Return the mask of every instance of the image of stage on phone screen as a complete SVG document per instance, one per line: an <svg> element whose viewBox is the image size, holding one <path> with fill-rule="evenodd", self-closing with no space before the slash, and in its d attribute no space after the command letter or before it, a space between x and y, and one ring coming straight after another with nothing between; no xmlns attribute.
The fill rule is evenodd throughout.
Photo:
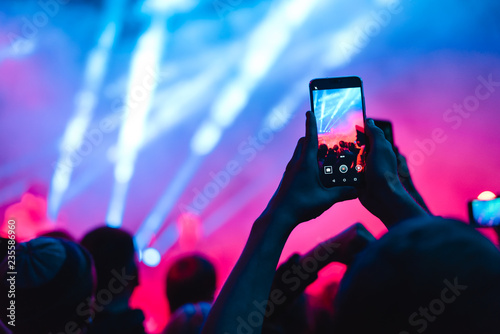
<svg viewBox="0 0 500 334"><path fill-rule="evenodd" d="M365 167L366 146L364 130L363 105L360 87L313 90L314 109L318 130L318 163L322 173L320 173L323 182L327 185L357 184L363 181L363 174Z"/></svg>

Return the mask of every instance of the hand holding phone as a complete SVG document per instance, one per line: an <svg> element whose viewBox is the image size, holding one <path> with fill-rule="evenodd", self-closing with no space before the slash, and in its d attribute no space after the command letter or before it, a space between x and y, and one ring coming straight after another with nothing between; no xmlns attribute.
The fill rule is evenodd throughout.
<svg viewBox="0 0 500 334"><path fill-rule="evenodd" d="M386 140L383 131L374 124L373 120L368 119L366 123L366 132L370 145L370 149L366 159L366 187L358 189L358 193L361 204L368 210L377 217L389 228L401 221L419 216L427 216L427 212L418 205L405 189L401 183L398 176L396 157L391 144Z"/></svg>
<svg viewBox="0 0 500 334"><path fill-rule="evenodd" d="M287 166L279 186L269 203L266 212L273 212L273 215L280 216L290 219L294 229L297 224L316 218L337 202L357 198L357 189L351 186L347 186L332 188L326 188L320 184L317 157L318 148L316 120L313 112L306 112L306 136L299 139L292 157ZM282 224L287 219L282 219Z"/></svg>

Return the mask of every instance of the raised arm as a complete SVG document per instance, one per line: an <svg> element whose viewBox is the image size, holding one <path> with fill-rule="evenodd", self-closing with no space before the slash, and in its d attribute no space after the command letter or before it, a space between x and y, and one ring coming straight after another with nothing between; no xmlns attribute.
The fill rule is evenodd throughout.
<svg viewBox="0 0 500 334"><path fill-rule="evenodd" d="M355 256L367 246L372 241L376 239L360 222L352 225L340 233L320 243L308 252L300 256L297 254L292 255L286 262L282 263L277 270L272 284L271 293L278 291L283 293L283 303L275 306L274 313L269 315L267 324L283 325L279 321L288 321L281 315L286 314L287 309L303 294L306 288L316 280L320 271L329 264L333 262L339 262L348 265L354 260Z"/></svg>
<svg viewBox="0 0 500 334"><path fill-rule="evenodd" d="M280 184L265 210L255 222L243 251L213 306L202 333L235 333L239 331L260 333L265 316L271 314L276 305L284 302L284 295L278 292L270 292L278 261L285 243L292 230L299 224L317 217L335 203L356 197L356 190L351 187L339 187L328 189L323 186L320 181L317 160L317 151L318 147L316 123L312 112L306 112L306 137L299 140L292 158L288 164Z"/></svg>

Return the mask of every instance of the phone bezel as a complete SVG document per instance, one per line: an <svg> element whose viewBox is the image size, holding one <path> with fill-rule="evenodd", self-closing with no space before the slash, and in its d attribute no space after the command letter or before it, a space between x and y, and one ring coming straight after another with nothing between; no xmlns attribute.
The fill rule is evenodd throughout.
<svg viewBox="0 0 500 334"><path fill-rule="evenodd" d="M309 90L311 110L314 114L314 108L313 91L316 90L334 89L351 88L360 88L362 101L363 123L364 128L366 129L366 111L364 93L363 83L360 77L356 76L348 76L344 77L318 78L311 80L309 84ZM365 172L360 173L360 180L357 182L352 182L333 184L330 183L328 184L323 183L324 186L329 188L333 187L342 186L351 186L360 187L364 186L365 182ZM368 153L369 147L368 139L366 140L366 149Z"/></svg>

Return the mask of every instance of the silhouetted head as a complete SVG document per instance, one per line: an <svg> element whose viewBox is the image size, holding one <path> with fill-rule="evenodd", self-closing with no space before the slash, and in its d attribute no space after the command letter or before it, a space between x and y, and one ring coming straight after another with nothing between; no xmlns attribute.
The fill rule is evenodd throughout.
<svg viewBox="0 0 500 334"><path fill-rule="evenodd" d="M469 226L458 221L433 217L406 221L395 227L379 240L374 242L365 249L348 269L342 281L335 301L336 311L333 332L338 333L424 333L496 333L500 327L500 318L498 314L500 307L500 252L490 241Z"/></svg>
<svg viewBox="0 0 500 334"><path fill-rule="evenodd" d="M192 303L205 302L212 303L216 287L216 274L215 269L211 262L199 255L191 255L178 259L168 270L166 282L166 291L171 313L175 312L178 308L185 304Z"/></svg>
<svg viewBox="0 0 500 334"><path fill-rule="evenodd" d="M6 325L13 319L8 316L13 312L9 311L11 300L15 300L15 327L7 326L15 333L64 333L69 329L76 333L78 328L84 328L89 317L92 302L91 298L95 289L93 266L91 256L80 246L76 243L60 239L41 237L17 245L16 250L15 285L11 285L13 275L7 273L12 271L6 258L0 263L0 307L3 311L0 314L1 321ZM9 292L15 292L15 297L8 298Z"/></svg>
<svg viewBox="0 0 500 334"><path fill-rule="evenodd" d="M53 231L48 231L40 234L39 237L46 237L57 238L66 240L71 241L75 241L74 237L66 231L64 230L51 230Z"/></svg>
<svg viewBox="0 0 500 334"><path fill-rule="evenodd" d="M163 332L163 334L199 334L208 316L208 314L211 308L211 304L204 302L194 304L186 304L181 307L170 317L169 322Z"/></svg>
<svg viewBox="0 0 500 334"><path fill-rule="evenodd" d="M323 144L321 144L318 149L318 158L324 158L328 151L328 149L327 145Z"/></svg>
<svg viewBox="0 0 500 334"><path fill-rule="evenodd" d="M95 265L97 277L97 293L104 289L112 292L114 296L123 292L130 294L138 284L138 270L136 261L134 244L132 236L127 231L109 227L99 227L87 233L81 241L81 245L85 247L93 257ZM124 278L124 280L119 279L118 276Z"/></svg>
<svg viewBox="0 0 500 334"><path fill-rule="evenodd" d="M356 131L356 141L355 139L356 144L360 147L366 144L366 137L364 133L365 132L359 131L361 130L357 128Z"/></svg>

